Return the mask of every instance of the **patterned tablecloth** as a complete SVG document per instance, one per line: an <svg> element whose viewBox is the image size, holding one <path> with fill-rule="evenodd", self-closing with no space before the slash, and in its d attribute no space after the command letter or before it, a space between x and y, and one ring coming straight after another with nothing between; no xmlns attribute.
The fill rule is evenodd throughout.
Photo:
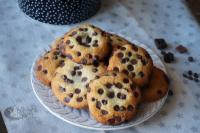
<svg viewBox="0 0 200 133"><path fill-rule="evenodd" d="M189 70L200 73L200 44L200 29L198 23L191 14L186 2L183 0L123 0L103 0L103 7L96 16L87 21L96 25L108 31L119 33L129 37L133 37L138 40L148 45L157 52L160 57L162 57L159 51L157 51L153 42L153 38L165 38L170 46L166 51L170 51L174 53L176 58L175 62L166 65L172 83L170 89L173 89L173 96L169 96L166 103L159 113L152 118L140 125L124 130L115 131L115 133L172 133L196 133L200 132L200 82L188 80L181 75ZM39 102L34 95L31 87L30 78L30 70L34 57L48 45L58 36L65 32L74 25L66 26L58 26L41 23L31 19L23 14L18 7L16 0L0 0L0 109L9 133L59 133L63 132L70 133L91 133L95 131L80 128L68 124L49 113ZM185 54L176 53L175 47L180 44L186 46L189 51ZM187 61L188 56L193 56L195 61L191 63ZM114 131L105 131L109 133Z"/></svg>

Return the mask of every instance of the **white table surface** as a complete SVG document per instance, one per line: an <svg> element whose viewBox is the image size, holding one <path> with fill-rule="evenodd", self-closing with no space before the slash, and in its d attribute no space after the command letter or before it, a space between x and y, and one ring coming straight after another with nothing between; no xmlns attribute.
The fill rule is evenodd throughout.
<svg viewBox="0 0 200 133"><path fill-rule="evenodd" d="M103 0L103 6L99 13L89 20L85 21L96 25L108 31L119 33L128 37L132 37L146 44L153 49L162 57L158 50L156 50L153 40L155 38L165 38L170 47L165 51L175 52L176 62L171 64L165 64L167 68L172 83L170 88L175 92L173 96L168 97L167 101L163 108L152 118L140 125L123 130L115 131L107 131L105 132L126 133L186 133L196 133L200 132L200 83L196 83L192 81L187 80L182 77L182 73L190 69L195 72L200 73L200 29L198 24L191 14L184 0L109 0ZM30 82L30 69L34 58L43 48L51 43L56 37L61 35L75 25L62 26L58 26L41 23L31 19L23 14L18 7L17 0L0 0L0 108L7 128L9 133L78 133L91 133L96 131L81 128L73 126L57 118L48 112L39 102L34 95ZM186 46L189 51L187 54L180 54L175 51L175 47L180 44ZM195 57L195 62L190 63L186 60L189 55Z"/></svg>

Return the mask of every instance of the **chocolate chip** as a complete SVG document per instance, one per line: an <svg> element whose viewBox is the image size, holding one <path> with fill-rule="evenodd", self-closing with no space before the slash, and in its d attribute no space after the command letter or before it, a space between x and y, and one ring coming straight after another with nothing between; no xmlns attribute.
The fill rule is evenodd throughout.
<svg viewBox="0 0 200 133"><path fill-rule="evenodd" d="M82 44L82 38L83 37L79 36L75 39L79 42L78 43Z"/></svg>
<svg viewBox="0 0 200 133"><path fill-rule="evenodd" d="M174 61L174 57L173 53L169 52L164 55L164 60L166 63L170 63Z"/></svg>
<svg viewBox="0 0 200 133"><path fill-rule="evenodd" d="M176 50L180 53L186 53L187 52L187 48L182 45L180 45L176 47Z"/></svg>
<svg viewBox="0 0 200 133"><path fill-rule="evenodd" d="M79 66L75 66L74 69L75 71L81 68Z"/></svg>
<svg viewBox="0 0 200 133"><path fill-rule="evenodd" d="M83 100L83 98L82 97L78 97L76 100L78 101L76 102L82 102Z"/></svg>
<svg viewBox="0 0 200 133"><path fill-rule="evenodd" d="M132 90L135 90L136 87L135 84L131 84L130 87Z"/></svg>
<svg viewBox="0 0 200 133"><path fill-rule="evenodd" d="M164 39L160 38L158 38L154 40L155 42L156 47L159 49L163 49L167 48L167 44Z"/></svg>
<svg viewBox="0 0 200 133"><path fill-rule="evenodd" d="M127 67L127 68L129 71L133 71L134 69L134 67L133 66L129 64Z"/></svg>
<svg viewBox="0 0 200 133"><path fill-rule="evenodd" d="M75 76L76 72L75 71L71 71L71 76Z"/></svg>
<svg viewBox="0 0 200 133"><path fill-rule="evenodd" d="M120 99L126 99L126 95L122 93L118 92L120 93L117 93L117 97Z"/></svg>
<svg viewBox="0 0 200 133"><path fill-rule="evenodd" d="M71 43L70 39L69 41L68 39L66 42L67 45Z"/></svg>
<svg viewBox="0 0 200 133"><path fill-rule="evenodd" d="M79 28L80 31L84 31L84 29L83 28Z"/></svg>
<svg viewBox="0 0 200 133"><path fill-rule="evenodd" d="M92 72L96 73L98 70L97 68L93 68L92 71Z"/></svg>
<svg viewBox="0 0 200 133"><path fill-rule="evenodd" d="M84 77L80 80L83 82L87 81L87 77Z"/></svg>
<svg viewBox="0 0 200 133"><path fill-rule="evenodd" d="M189 62L194 62L194 58L191 56L189 56L188 59Z"/></svg>
<svg viewBox="0 0 200 133"><path fill-rule="evenodd" d="M81 63L85 65L87 64L87 61L84 57L82 60L81 58Z"/></svg>
<svg viewBox="0 0 200 133"><path fill-rule="evenodd" d="M122 73L129 75L127 74L129 74L128 70L124 69L123 68Z"/></svg>
<svg viewBox="0 0 200 133"><path fill-rule="evenodd" d="M118 83L113 84L118 88L121 89L123 86L119 81Z"/></svg>
<svg viewBox="0 0 200 133"><path fill-rule="evenodd" d="M42 72L45 74L49 73L48 72L45 68Z"/></svg>
<svg viewBox="0 0 200 133"><path fill-rule="evenodd" d="M173 96L173 91L171 90L169 90L168 94L169 96Z"/></svg>
<svg viewBox="0 0 200 133"><path fill-rule="evenodd" d="M81 73L83 72L79 71L77 72L78 76L81 76L83 74Z"/></svg>
<svg viewBox="0 0 200 133"><path fill-rule="evenodd" d="M82 91L78 88L76 88L74 92L77 94L78 94Z"/></svg>
<svg viewBox="0 0 200 133"><path fill-rule="evenodd" d="M59 52L58 51L54 51L53 54L55 55L59 55Z"/></svg>
<svg viewBox="0 0 200 133"><path fill-rule="evenodd" d="M88 36L86 38L86 43L90 43L92 39Z"/></svg>
<svg viewBox="0 0 200 133"><path fill-rule="evenodd" d="M58 58L58 56L53 56L52 58L53 60L57 60Z"/></svg>
<svg viewBox="0 0 200 133"><path fill-rule="evenodd" d="M81 52L77 52L77 56L81 56Z"/></svg>
<svg viewBox="0 0 200 133"><path fill-rule="evenodd" d="M132 55L132 54L133 53L129 52L127 53L130 58Z"/></svg>
<svg viewBox="0 0 200 133"><path fill-rule="evenodd" d="M188 70L188 74L191 75L194 73L190 70Z"/></svg>
<svg viewBox="0 0 200 133"><path fill-rule="evenodd" d="M137 74L141 77L144 77L144 73L141 71Z"/></svg>
<svg viewBox="0 0 200 133"><path fill-rule="evenodd" d="M73 45L69 46L69 48L71 49L75 46Z"/></svg>
<svg viewBox="0 0 200 133"><path fill-rule="evenodd" d="M98 94L102 95L104 92L105 91L101 88L99 89L98 89L97 93L98 91Z"/></svg>
<svg viewBox="0 0 200 133"><path fill-rule="evenodd" d="M139 95L138 92L134 91L134 95L136 99Z"/></svg>
<svg viewBox="0 0 200 133"><path fill-rule="evenodd" d="M199 79L195 78L194 81L198 83L199 81Z"/></svg>
<svg viewBox="0 0 200 133"><path fill-rule="evenodd" d="M68 95L71 99L73 97L73 93L69 93Z"/></svg>
<svg viewBox="0 0 200 133"><path fill-rule="evenodd" d="M115 71L119 72L119 68L118 67L114 67L113 70L114 71Z"/></svg>
<svg viewBox="0 0 200 133"><path fill-rule="evenodd" d="M87 57L91 59L93 56L90 54L86 55L89 56Z"/></svg>
<svg viewBox="0 0 200 133"><path fill-rule="evenodd" d="M129 110L127 111L133 111L134 107L132 105L128 105L127 109Z"/></svg>
<svg viewBox="0 0 200 133"><path fill-rule="evenodd" d="M123 80L124 83L129 83L129 79L125 78Z"/></svg>
<svg viewBox="0 0 200 133"><path fill-rule="evenodd" d="M160 90L159 90L156 92L160 95L162 95L162 91Z"/></svg>
<svg viewBox="0 0 200 133"><path fill-rule="evenodd" d="M109 90L112 86L112 84L110 83L106 83L105 85Z"/></svg>
<svg viewBox="0 0 200 133"><path fill-rule="evenodd" d="M101 109L101 102L97 101L96 103L96 107L97 109Z"/></svg>
<svg viewBox="0 0 200 133"><path fill-rule="evenodd" d="M64 102L69 103L70 102L70 98L69 97L65 97L64 100Z"/></svg>
<svg viewBox="0 0 200 133"><path fill-rule="evenodd" d="M137 51L138 51L138 47L134 45L132 45L132 50Z"/></svg>
<svg viewBox="0 0 200 133"><path fill-rule="evenodd" d="M59 63L59 67L61 67L65 66L65 64L64 60L61 60Z"/></svg>
<svg viewBox="0 0 200 133"><path fill-rule="evenodd" d="M110 92L107 94L108 98L114 98L114 94L115 96L114 92Z"/></svg>
<svg viewBox="0 0 200 133"><path fill-rule="evenodd" d="M95 79L99 79L101 77L97 75L95 78Z"/></svg>
<svg viewBox="0 0 200 133"><path fill-rule="evenodd" d="M125 55L121 52L119 52L117 55L117 57L121 58Z"/></svg>
<svg viewBox="0 0 200 133"><path fill-rule="evenodd" d="M147 64L147 61L143 59L141 61L144 66Z"/></svg>
<svg viewBox="0 0 200 133"><path fill-rule="evenodd" d="M165 51L161 51L161 54L164 55L167 53Z"/></svg>
<svg viewBox="0 0 200 133"><path fill-rule="evenodd" d="M102 103L104 105L108 104L107 103L107 100L104 100L103 98Z"/></svg>
<svg viewBox="0 0 200 133"><path fill-rule="evenodd" d="M131 76L132 78L135 77L136 74L133 72L131 72Z"/></svg>
<svg viewBox="0 0 200 133"><path fill-rule="evenodd" d="M137 64L137 60L135 59L131 59L131 61L130 61L132 65L133 65Z"/></svg>
<svg viewBox="0 0 200 133"><path fill-rule="evenodd" d="M123 58L121 61L121 63L125 64L127 62L126 58Z"/></svg>
<svg viewBox="0 0 200 133"><path fill-rule="evenodd" d="M42 69L42 65L38 65L37 70L37 71L41 71Z"/></svg>
<svg viewBox="0 0 200 133"><path fill-rule="evenodd" d="M96 36L97 34L97 32L92 33L93 36Z"/></svg>
<svg viewBox="0 0 200 133"><path fill-rule="evenodd" d="M102 115L104 115L108 114L108 111L102 109L101 111Z"/></svg>
<svg viewBox="0 0 200 133"><path fill-rule="evenodd" d="M199 78L199 75L196 73L195 73L192 75L196 78Z"/></svg>
<svg viewBox="0 0 200 133"><path fill-rule="evenodd" d="M71 54L67 54L66 57L70 59L72 59L73 58Z"/></svg>
<svg viewBox="0 0 200 133"><path fill-rule="evenodd" d="M45 59L46 60L50 57L47 56L43 58Z"/></svg>
<svg viewBox="0 0 200 133"><path fill-rule="evenodd" d="M66 75L62 75L61 77L64 81L65 79L66 81L67 77Z"/></svg>
<svg viewBox="0 0 200 133"><path fill-rule="evenodd" d="M119 111L120 109L119 105L116 105L112 108L116 111Z"/></svg>
<svg viewBox="0 0 200 133"><path fill-rule="evenodd" d="M71 36L73 36L77 34L76 30L75 32L74 30L71 34Z"/></svg>
<svg viewBox="0 0 200 133"><path fill-rule="evenodd" d="M126 47L122 47L120 48L122 51L126 50Z"/></svg>
<svg viewBox="0 0 200 133"><path fill-rule="evenodd" d="M112 125L115 124L115 120L116 119L112 118L108 120L108 123Z"/></svg>
<svg viewBox="0 0 200 133"><path fill-rule="evenodd" d="M93 96L91 99L94 103L95 99Z"/></svg>
<svg viewBox="0 0 200 133"><path fill-rule="evenodd" d="M100 66L99 65L99 61L95 59L93 61L93 65L96 67Z"/></svg>

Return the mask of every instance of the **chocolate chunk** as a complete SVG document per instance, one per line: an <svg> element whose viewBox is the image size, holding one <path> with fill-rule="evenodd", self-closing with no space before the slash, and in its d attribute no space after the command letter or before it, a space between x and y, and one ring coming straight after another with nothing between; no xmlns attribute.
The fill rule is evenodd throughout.
<svg viewBox="0 0 200 133"><path fill-rule="evenodd" d="M73 58L71 54L67 54L66 57L70 59L72 59Z"/></svg>
<svg viewBox="0 0 200 133"><path fill-rule="evenodd" d="M95 99L93 96L91 99L94 103Z"/></svg>
<svg viewBox="0 0 200 133"><path fill-rule="evenodd" d="M167 48L167 44L165 40L161 38L158 38L154 40L155 43L157 48L159 49L163 49Z"/></svg>
<svg viewBox="0 0 200 133"><path fill-rule="evenodd" d="M75 76L76 72L75 71L71 71L71 76Z"/></svg>
<svg viewBox="0 0 200 133"><path fill-rule="evenodd" d="M90 43L92 39L88 36L86 38L86 43Z"/></svg>
<svg viewBox="0 0 200 133"><path fill-rule="evenodd" d="M157 93L157 94L162 95L162 90L158 90Z"/></svg>
<svg viewBox="0 0 200 133"><path fill-rule="evenodd" d="M77 94L78 94L82 91L78 88L76 88L74 92Z"/></svg>
<svg viewBox="0 0 200 133"><path fill-rule="evenodd" d="M125 78L123 80L124 83L129 83L129 79Z"/></svg>
<svg viewBox="0 0 200 133"><path fill-rule="evenodd" d="M83 82L87 81L87 77L84 77L80 80Z"/></svg>
<svg viewBox="0 0 200 133"><path fill-rule="evenodd" d="M82 97L78 97L76 100L78 101L76 102L82 102L83 100L83 98Z"/></svg>
<svg viewBox="0 0 200 133"><path fill-rule="evenodd" d="M132 65L133 65L137 64L137 60L135 59L133 59L130 61Z"/></svg>
<svg viewBox="0 0 200 133"><path fill-rule="evenodd" d="M105 91L101 88L99 89L98 89L97 93L98 91L98 94L102 95L104 92Z"/></svg>
<svg viewBox="0 0 200 133"><path fill-rule="evenodd" d="M118 88L121 89L123 86L119 81L118 83L113 84Z"/></svg>
<svg viewBox="0 0 200 133"><path fill-rule="evenodd" d="M116 105L112 108L116 111L119 111L120 109L119 105Z"/></svg>
<svg viewBox="0 0 200 133"><path fill-rule="evenodd" d="M141 71L137 74L141 77L144 77L144 73Z"/></svg>
<svg viewBox="0 0 200 133"><path fill-rule="evenodd" d="M134 107L132 105L128 105L127 109L129 110L127 111L133 111Z"/></svg>
<svg viewBox="0 0 200 133"><path fill-rule="evenodd" d="M118 67L114 67L113 70L114 71L115 71L119 72L119 68Z"/></svg>
<svg viewBox="0 0 200 133"><path fill-rule="evenodd" d="M117 55L117 57L121 58L125 55L121 52L119 52Z"/></svg>
<svg viewBox="0 0 200 133"><path fill-rule="evenodd" d="M129 71L133 71L134 69L134 67L133 66L129 64L127 67L127 68Z"/></svg>
<svg viewBox="0 0 200 133"><path fill-rule="evenodd" d="M70 39L69 41L68 39L66 42L67 45L71 43Z"/></svg>
<svg viewBox="0 0 200 133"><path fill-rule="evenodd" d="M68 95L71 99L73 97L73 93L69 93Z"/></svg>
<svg viewBox="0 0 200 133"><path fill-rule="evenodd" d="M77 56L81 56L81 52L77 52Z"/></svg>
<svg viewBox="0 0 200 133"><path fill-rule="evenodd" d="M64 102L69 103L70 102L70 98L69 97L65 97L64 100Z"/></svg>
<svg viewBox="0 0 200 133"><path fill-rule="evenodd" d="M122 93L118 92L120 93L117 93L117 97L120 99L126 99L126 95Z"/></svg>
<svg viewBox="0 0 200 133"><path fill-rule="evenodd" d="M49 73L48 72L45 68L42 72L45 74Z"/></svg>
<svg viewBox="0 0 200 133"><path fill-rule="evenodd" d="M42 69L42 65L38 65L37 70L37 71L41 71Z"/></svg>
<svg viewBox="0 0 200 133"><path fill-rule="evenodd" d="M108 98L112 99L113 97L114 99L114 92L110 92L107 94Z"/></svg>
<svg viewBox="0 0 200 133"><path fill-rule="evenodd" d="M105 85L109 90L112 86L112 84L110 83L106 83Z"/></svg>
<svg viewBox="0 0 200 133"><path fill-rule="evenodd" d="M194 58L191 56L189 56L188 59L189 62L194 62Z"/></svg>
<svg viewBox="0 0 200 133"><path fill-rule="evenodd" d="M127 74L129 74L128 70L124 69L123 68L122 73L129 75Z"/></svg>
<svg viewBox="0 0 200 133"><path fill-rule="evenodd" d="M164 60L166 63L170 63L174 61L174 57L173 53L169 52L164 55Z"/></svg>
<svg viewBox="0 0 200 133"><path fill-rule="evenodd" d="M102 109L101 111L102 115L104 115L108 114L108 111Z"/></svg>
<svg viewBox="0 0 200 133"><path fill-rule="evenodd" d="M108 103L106 99L105 101L103 98L102 103L104 105L106 105Z"/></svg>
<svg viewBox="0 0 200 133"><path fill-rule="evenodd" d="M96 103L96 107L97 109L101 109L101 102L97 101Z"/></svg>
<svg viewBox="0 0 200 133"><path fill-rule="evenodd" d="M176 50L180 53L186 53L187 52L187 48L182 45L180 45L176 47Z"/></svg>

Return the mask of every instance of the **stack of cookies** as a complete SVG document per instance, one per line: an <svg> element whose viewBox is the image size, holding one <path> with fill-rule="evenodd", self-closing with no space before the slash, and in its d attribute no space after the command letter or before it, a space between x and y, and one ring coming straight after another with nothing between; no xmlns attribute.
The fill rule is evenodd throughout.
<svg viewBox="0 0 200 133"><path fill-rule="evenodd" d="M108 33L90 24L84 24L74 28L58 39L51 45L51 50L46 53L37 61L36 72L35 72L37 79L41 81L44 85L50 86L55 96L61 102L65 105L73 108L80 109L88 107L91 114L96 120L104 124L116 125L134 118L137 112L138 105L142 103L153 102L160 99L167 94L169 82L167 77L163 71L154 66L151 57L145 49L138 46L119 36Z"/></svg>

